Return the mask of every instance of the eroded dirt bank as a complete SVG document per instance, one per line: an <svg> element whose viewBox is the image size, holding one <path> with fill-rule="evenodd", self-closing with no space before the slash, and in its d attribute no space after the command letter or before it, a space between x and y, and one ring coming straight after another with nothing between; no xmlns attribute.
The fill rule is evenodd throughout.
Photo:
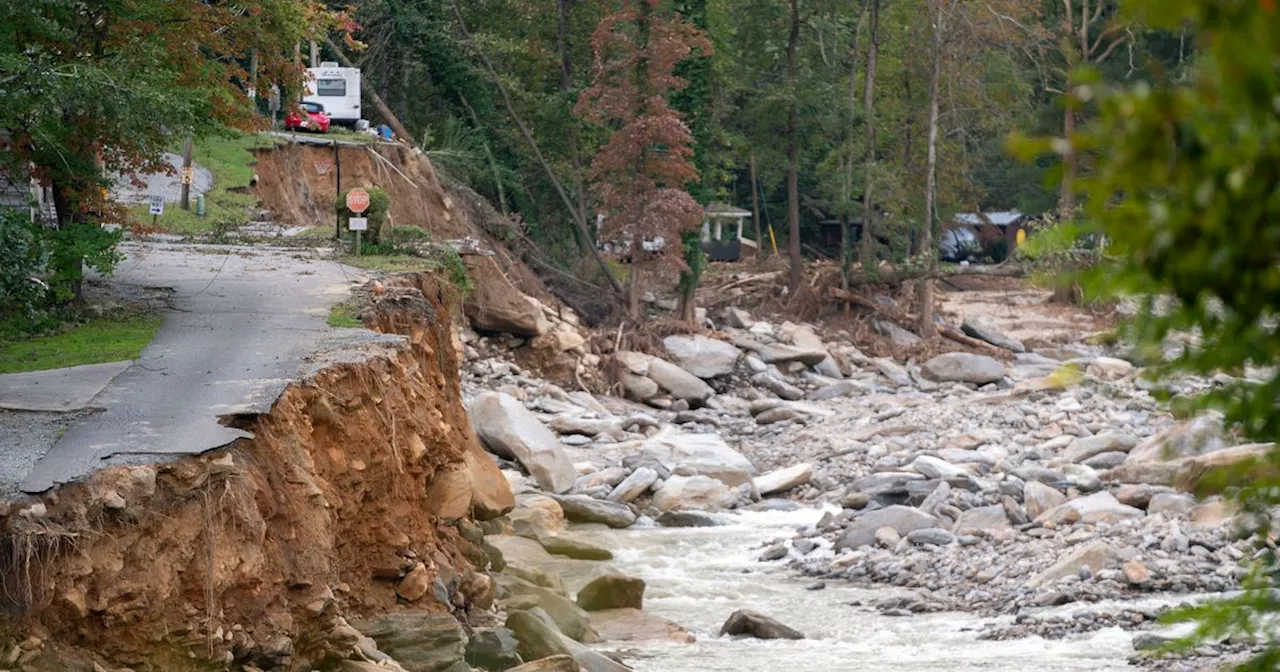
<svg viewBox="0 0 1280 672"><path fill-rule="evenodd" d="M498 515L511 505L511 492L493 462L483 456L459 399L458 366L448 335L449 316L440 291L430 279L414 278L403 287L391 287L365 318L370 327L405 335L398 346L329 366L288 388L270 413L242 425L256 436L214 452L161 465L116 468L25 502L4 505L0 525L4 615L0 625L0 666L27 669L98 669L89 660L141 670L208 669L210 664L299 669L378 657L347 622L404 609L461 614L492 602L494 585L483 570L489 563L484 551L463 538L473 510L482 518Z"/></svg>

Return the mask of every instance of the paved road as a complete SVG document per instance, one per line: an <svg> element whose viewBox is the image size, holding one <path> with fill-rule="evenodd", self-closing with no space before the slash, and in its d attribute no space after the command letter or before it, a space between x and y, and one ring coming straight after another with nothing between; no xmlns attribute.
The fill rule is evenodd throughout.
<svg viewBox="0 0 1280 672"><path fill-rule="evenodd" d="M23 411L55 411L60 412L81 410L87 407L109 382L131 365L133 361L120 361L22 373L0 374L0 408Z"/></svg>
<svg viewBox="0 0 1280 672"><path fill-rule="evenodd" d="M219 417L268 411L330 330L326 323L329 308L350 295L351 282L363 279L359 271L317 258L315 251L279 250L270 248L132 244L121 246L128 256L117 271L113 281L128 284L173 288L171 309L156 336L129 368L117 376L89 404L106 410L77 421L21 481L22 491L39 492L83 477L110 463L146 461L213 450L249 434L220 424Z"/></svg>
<svg viewBox="0 0 1280 672"><path fill-rule="evenodd" d="M182 156L171 153L165 153L165 158L173 169L173 174L158 173L129 176L116 175L111 191L111 196L114 201L127 204L147 203L151 194L164 195L166 202L175 203L180 200L181 182ZM195 195L207 193L211 189L213 182L213 175L209 170L195 163L193 173L193 182L190 194L194 200ZM135 179L142 184L134 184Z"/></svg>

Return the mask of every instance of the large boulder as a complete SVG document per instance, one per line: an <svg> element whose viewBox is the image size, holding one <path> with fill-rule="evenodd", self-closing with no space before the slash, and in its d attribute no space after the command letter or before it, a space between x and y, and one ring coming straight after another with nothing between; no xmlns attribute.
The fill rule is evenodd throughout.
<svg viewBox="0 0 1280 672"><path fill-rule="evenodd" d="M1141 509L1120 503L1110 492L1102 491L1068 501L1041 514L1036 520L1055 520L1067 509L1073 510L1079 514L1079 519L1084 523L1144 517L1145 513Z"/></svg>
<svg viewBox="0 0 1280 672"><path fill-rule="evenodd" d="M524 662L518 653L519 642L512 631L502 627L475 631L466 646L465 655L466 662L473 667L490 672L504 672L520 665Z"/></svg>
<svg viewBox="0 0 1280 672"><path fill-rule="evenodd" d="M813 475L814 469L813 465L809 463L802 463L789 467L776 470L755 478L754 481L757 491L763 496L785 491L809 482Z"/></svg>
<svg viewBox="0 0 1280 672"><path fill-rule="evenodd" d="M359 621L352 624L358 631L374 640L379 650L384 652L410 672L444 672L464 660L468 640L459 622L447 613L432 613L413 611L391 614L369 621Z"/></svg>
<svg viewBox="0 0 1280 672"><path fill-rule="evenodd" d="M652 468L643 466L636 469L614 488L608 495L608 499L619 502L628 503L632 501L648 490L659 478L658 472Z"/></svg>
<svg viewBox="0 0 1280 672"><path fill-rule="evenodd" d="M1072 441L1061 456L1065 461L1078 463L1103 453L1114 452L1127 452L1137 445L1137 438L1129 434L1117 432L1103 432L1092 436L1079 438Z"/></svg>
<svg viewBox="0 0 1280 672"><path fill-rule="evenodd" d="M803 633L783 624L777 620L754 611L741 609L732 613L721 628L720 635L745 636L761 639L804 639Z"/></svg>
<svg viewBox="0 0 1280 672"><path fill-rule="evenodd" d="M573 487L577 477L577 473L556 436L515 398L501 392L486 392L476 397L470 408L472 423L477 435L488 449L499 456L519 461L543 489L558 493L566 492Z"/></svg>
<svg viewBox="0 0 1280 672"><path fill-rule="evenodd" d="M979 507L975 507L962 512L955 524L952 531L955 535L960 536L976 534L984 534L988 535L1001 533L1012 528L1007 513L1001 504Z"/></svg>
<svg viewBox="0 0 1280 672"><path fill-rule="evenodd" d="M596 578L584 586L577 594L576 602L583 609L589 612L610 609L627 608L642 609L646 584L643 579L610 573Z"/></svg>
<svg viewBox="0 0 1280 672"><path fill-rule="evenodd" d="M518 653L524 660L535 660L560 655L569 655L569 650L556 630L536 616L526 611L510 611L505 623L506 628L513 632L518 641Z"/></svg>
<svg viewBox="0 0 1280 672"><path fill-rule="evenodd" d="M1081 547L1077 547L1048 568L1033 576L1028 582L1028 586L1032 588L1038 588L1046 586L1064 577L1078 575L1081 568L1087 568L1091 574L1095 574L1115 561L1116 551L1104 541L1098 540Z"/></svg>
<svg viewBox="0 0 1280 672"><path fill-rule="evenodd" d="M1030 519L1035 519L1045 512L1066 502L1066 496L1054 487L1037 481L1026 481L1023 488L1023 498L1025 513Z"/></svg>
<svg viewBox="0 0 1280 672"><path fill-rule="evenodd" d="M708 476L697 475L693 476L670 476L654 494L651 505L662 511L685 510L714 510L727 508L733 504L736 499L733 492L722 482Z"/></svg>
<svg viewBox="0 0 1280 672"><path fill-rule="evenodd" d="M1005 375L1004 365L990 356L959 352L953 352L936 356L925 363L921 369L922 375L929 380L936 382L965 382L981 385L1000 381Z"/></svg>
<svg viewBox="0 0 1280 672"><path fill-rule="evenodd" d="M504 332L524 336L538 336L550 330L550 324L540 306L514 286L497 265L493 259L481 256L465 256L468 274L474 282L474 291L468 293L464 303L464 311L476 331Z"/></svg>
<svg viewBox="0 0 1280 672"><path fill-rule="evenodd" d="M496 463L477 443L468 440L464 460L471 487L470 507L472 515L478 520L489 520L504 515L513 509L515 501L509 484Z"/></svg>
<svg viewBox="0 0 1280 672"><path fill-rule="evenodd" d="M714 390L701 379L676 365L661 359L655 358L650 362L647 371L647 377L676 398L685 400L693 407L700 407L714 394Z"/></svg>
<svg viewBox="0 0 1280 672"><path fill-rule="evenodd" d="M939 522L935 517L911 507L899 505L893 505L865 513L854 520L835 544L835 550L854 549L874 544L876 531L885 527L894 529L900 536L917 529L937 527Z"/></svg>
<svg viewBox="0 0 1280 672"><path fill-rule="evenodd" d="M825 345L822 340L809 326L795 325L788 322L782 325L781 331L789 336L793 345L801 350L815 353L820 352L825 353L825 357L812 365L818 374L838 379L844 377L839 365L826 349Z"/></svg>
<svg viewBox="0 0 1280 672"><path fill-rule="evenodd" d="M682 475L706 475L721 481L728 486L735 486L751 481L756 473L755 467L744 455L733 449L717 434L695 434L683 433L672 427L666 427L643 443L640 453L645 457L658 461L671 472Z"/></svg>
<svg viewBox="0 0 1280 672"><path fill-rule="evenodd" d="M591 627L588 614L573 601L548 588L537 586L522 580L498 575L499 584L508 592L503 604L507 611L538 608L548 615L557 630L571 638L579 641L590 642L598 641L598 636Z"/></svg>
<svg viewBox="0 0 1280 672"><path fill-rule="evenodd" d="M1147 439L1129 451L1130 456L1128 462L1151 461L1167 461L1214 452L1225 447L1223 436L1223 417L1214 411L1177 424Z"/></svg>
<svg viewBox="0 0 1280 672"><path fill-rule="evenodd" d="M992 325L981 318L966 316L961 327L962 331L968 335L1004 349L1017 353L1024 353L1026 349L1024 344L1017 339L1009 336L1000 331Z"/></svg>
<svg viewBox="0 0 1280 672"><path fill-rule="evenodd" d="M597 499L584 495L555 496L555 498L562 508L566 517L569 521L585 523L602 523L612 528L619 529L628 527L635 523L636 515L628 505L619 502Z"/></svg>
<svg viewBox="0 0 1280 672"><path fill-rule="evenodd" d="M702 379L708 379L731 374L741 354L738 348L726 342L699 335L670 335L663 340L663 344L675 363L688 372Z"/></svg>
<svg viewBox="0 0 1280 672"><path fill-rule="evenodd" d="M616 642L666 641L688 644L697 640L694 636L676 623L641 610L632 608L621 608L590 611L592 626L598 631L603 641Z"/></svg>

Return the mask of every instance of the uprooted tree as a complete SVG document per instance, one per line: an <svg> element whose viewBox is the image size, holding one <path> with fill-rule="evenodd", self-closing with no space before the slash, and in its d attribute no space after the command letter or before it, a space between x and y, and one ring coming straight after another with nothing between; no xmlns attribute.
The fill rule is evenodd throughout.
<svg viewBox="0 0 1280 672"><path fill-rule="evenodd" d="M685 187L699 178L693 162L692 133L667 98L688 83L675 74L675 67L695 53L709 54L712 46L701 32L655 0L625 0L619 10L602 18L593 35L594 80L576 104L574 113L598 125L615 129L592 161L588 173L590 190L603 217L600 239L611 244L619 258L629 259L628 316L638 320L645 277L661 266L683 268L681 234L699 226L703 211Z"/></svg>

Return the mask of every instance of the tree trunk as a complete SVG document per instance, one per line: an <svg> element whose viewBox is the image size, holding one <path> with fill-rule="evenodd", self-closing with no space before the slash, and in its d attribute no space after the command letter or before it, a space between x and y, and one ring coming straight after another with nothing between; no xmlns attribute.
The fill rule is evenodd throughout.
<svg viewBox="0 0 1280 672"><path fill-rule="evenodd" d="M926 266L932 274L937 269L937 252L933 243L933 229L937 216L936 176L939 109L939 89L943 43L944 19L940 4L946 0L931 0L929 4L933 27L933 37L932 70L930 78L930 99L926 178L925 211L919 238L920 253L925 254ZM918 297L919 309L919 335L927 340L936 336L934 317L934 281L931 276L920 280Z"/></svg>
<svg viewBox="0 0 1280 672"><path fill-rule="evenodd" d="M749 158L749 177L751 185L752 215L757 245L756 255L758 259L762 260L767 257L768 253L766 242L763 237L763 232L758 194L758 182L756 172L756 163L754 153Z"/></svg>
<svg viewBox="0 0 1280 672"><path fill-rule="evenodd" d="M791 24L787 52L787 70L788 84L791 97L788 114L787 129L787 151L788 169L787 180L788 202L788 245L790 264L789 288L793 296L801 285L803 274L800 239L798 178L797 82L797 50L800 27L798 0L790 0Z"/></svg>
<svg viewBox="0 0 1280 672"><path fill-rule="evenodd" d="M855 118L857 99L857 74L859 39L863 20L866 13L866 3L864 3L853 31L849 54L849 86L847 106L847 126L845 140L849 151L842 157L844 178L842 186L842 198L845 210L841 218L841 252L840 256L842 287L848 290L848 276L852 266L852 226L850 214L853 208L852 194L855 162L853 156L853 145L856 128Z"/></svg>
<svg viewBox="0 0 1280 672"><path fill-rule="evenodd" d="M874 89L876 72L878 65L879 36L878 32L880 0L870 0L871 19L864 94L864 111L866 122L866 154L864 164L864 178L865 182L863 197L864 214L860 242L860 256L864 270L874 267L874 223L875 213L873 203L873 173L876 156L875 146L876 140L874 117Z"/></svg>
<svg viewBox="0 0 1280 672"><path fill-rule="evenodd" d="M572 88L573 67L570 38L570 6L573 0L557 0L557 45L560 61L559 91L568 94ZM587 199L583 176L583 166L575 123L570 116L566 129L566 142L568 146L571 168L573 175L573 186L579 210L585 215L587 211ZM584 239L581 235L577 237L584 251L594 243L590 238Z"/></svg>
<svg viewBox="0 0 1280 672"><path fill-rule="evenodd" d="M642 265L633 257L630 267L630 274L627 293L627 315L633 322L637 322L643 317L641 296L643 291L642 272Z"/></svg>
<svg viewBox="0 0 1280 672"><path fill-rule="evenodd" d="M1075 112L1072 108L1070 100L1066 100L1067 107L1064 113L1064 139L1066 143L1063 158L1063 173L1059 206L1059 215L1062 220L1073 219L1075 208L1074 179L1077 167L1075 151L1070 143L1075 131Z"/></svg>

